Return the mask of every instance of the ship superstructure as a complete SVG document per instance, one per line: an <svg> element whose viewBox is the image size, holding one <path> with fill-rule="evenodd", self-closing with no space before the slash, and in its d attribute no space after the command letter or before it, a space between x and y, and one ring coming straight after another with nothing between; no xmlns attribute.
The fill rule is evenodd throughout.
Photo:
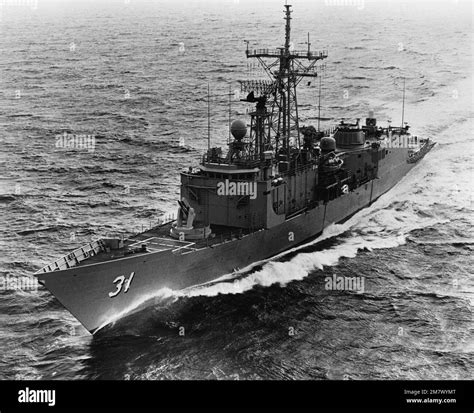
<svg viewBox="0 0 474 413"><path fill-rule="evenodd" d="M285 5L285 45L275 50L263 49L250 50L247 43L246 55L248 59L257 59L269 79L265 80L241 82L241 91L247 95L241 100L256 105L250 113L250 125L238 120L233 123L231 128L234 139L230 142L225 157L221 148L210 148L204 156L199 171L182 174L182 184L181 197L188 201L195 213L194 226L208 228L204 235L212 237L211 227L217 225L235 229L252 230L271 227L281 224L288 216L308 207L317 200L318 167L321 159L315 140L309 135L303 135L299 123L297 93L297 87L304 78L317 76L316 63L328 57L326 52L312 52L309 43L307 51L297 51L293 49L291 39L291 5ZM215 190L221 182L230 182L236 189L236 194L223 196ZM189 231L182 227L173 232L173 236L188 235ZM252 197L244 190L256 185L257 195Z"/></svg>

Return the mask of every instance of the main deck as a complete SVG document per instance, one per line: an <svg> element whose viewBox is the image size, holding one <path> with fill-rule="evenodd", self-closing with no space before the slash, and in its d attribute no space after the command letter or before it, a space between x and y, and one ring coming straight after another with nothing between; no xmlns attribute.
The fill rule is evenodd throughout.
<svg viewBox="0 0 474 413"><path fill-rule="evenodd" d="M36 274L68 269L74 267L89 265L125 258L132 255L146 255L146 254L170 251L174 254L186 254L197 250L214 246L242 238L256 231L222 226L212 226L212 236L206 239L202 239L190 241L180 241L170 236L170 230L175 221L171 221L167 223L158 225L145 231L125 239L116 238L112 240L121 246L117 248L111 248L106 241L110 239L104 238L94 241L71 252L39 270Z"/></svg>

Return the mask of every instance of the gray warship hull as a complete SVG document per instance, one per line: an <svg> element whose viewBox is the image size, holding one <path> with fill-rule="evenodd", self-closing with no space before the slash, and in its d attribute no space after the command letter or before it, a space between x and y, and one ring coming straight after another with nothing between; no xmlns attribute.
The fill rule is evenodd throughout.
<svg viewBox="0 0 474 413"><path fill-rule="evenodd" d="M145 254L140 254L113 260L77 266L63 270L36 273L38 279L83 325L89 332L94 333L104 326L127 314L149 305L160 290L167 289L177 291L212 281L224 275L233 273L238 268L243 268L253 263L270 258L317 236L330 224L342 222L363 208L368 206L398 183L419 162L409 162L408 150L404 148L390 150L384 160L380 162L378 176L350 192L330 201L301 212L272 228L264 229L241 235L235 233L232 237L203 248L170 248ZM109 296L116 290L117 277L123 276L126 281L132 273L133 277L126 292L121 291L114 297ZM160 235L152 230L144 233L134 240L138 242ZM169 231L166 226L160 230Z"/></svg>
<svg viewBox="0 0 474 413"><path fill-rule="evenodd" d="M398 183L434 145L430 140L412 137L404 120L404 96L401 127L379 127L371 110L364 125L341 121L334 129L323 131L312 126L299 126L297 88L303 79L319 77L321 90L321 80L317 64L328 57L327 51L313 52L308 36L308 50L294 50L291 40L291 5L285 4L285 46L274 49L250 49L247 41L246 58L257 59L268 79L239 82L246 97L239 101L255 104L255 110L248 112L251 124L238 118L229 124L228 150L225 154L220 147L211 147L210 122L208 136L208 149L198 167L181 172L181 188L176 219L158 225L130 238L102 238L76 250L39 270L36 275L41 283L92 333L124 316L153 304L155 298L170 290L178 291L210 282L291 249L316 237L329 225L343 221L370 204ZM211 108L208 87L208 114Z"/></svg>

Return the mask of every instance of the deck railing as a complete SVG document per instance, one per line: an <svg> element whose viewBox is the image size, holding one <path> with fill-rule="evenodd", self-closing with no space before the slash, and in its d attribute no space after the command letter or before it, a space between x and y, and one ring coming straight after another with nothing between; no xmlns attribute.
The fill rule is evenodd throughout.
<svg viewBox="0 0 474 413"><path fill-rule="evenodd" d="M105 249L103 245L101 240L97 240L77 249L53 262L52 264L47 265L38 271L36 273L46 273L48 272L64 270L75 266L81 262L91 257L97 255L101 251Z"/></svg>
<svg viewBox="0 0 474 413"><path fill-rule="evenodd" d="M245 158L241 159L233 159L231 162L227 157L208 155L210 154L204 154L202 157L202 164L210 163L220 165L235 165L241 167L254 168L259 166L263 162L259 155L246 156Z"/></svg>
<svg viewBox="0 0 474 413"><path fill-rule="evenodd" d="M322 59L328 57L328 52L325 50L319 51L297 50L290 50L290 55L294 57L309 57L315 59ZM284 54L284 48L279 48L277 49L255 49L247 51L247 56L278 57Z"/></svg>
<svg viewBox="0 0 474 413"><path fill-rule="evenodd" d="M177 212L171 212L166 214L165 214L155 220L151 221L147 224L136 227L133 231L133 236L135 236L152 229L156 227L164 226L174 222L177 220Z"/></svg>

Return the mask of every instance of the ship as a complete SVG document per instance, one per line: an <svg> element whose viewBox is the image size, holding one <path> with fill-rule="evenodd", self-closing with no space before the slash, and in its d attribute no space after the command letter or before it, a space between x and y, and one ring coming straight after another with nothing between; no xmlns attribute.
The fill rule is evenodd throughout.
<svg viewBox="0 0 474 413"><path fill-rule="evenodd" d="M211 147L210 139L198 167L189 167L180 173L180 192L175 215L159 220L149 228L131 236L107 236L90 242L38 270L34 275L92 335L119 319L152 304L159 291L180 291L205 284L263 261L315 239L331 224L343 222L390 190L433 148L435 142L412 135L403 119L400 127L379 126L372 112L362 123L360 118L349 122L342 120L329 130L321 130L312 125L301 125L298 113L297 88L304 79L317 78L323 62L328 56L327 51L313 51L308 38L308 50L295 50L291 38L292 5L284 5L285 35L284 46L274 49L251 49L247 41L246 58L257 60L267 77L263 80L240 81L239 104L248 106L246 118L230 122L227 148Z"/></svg>

